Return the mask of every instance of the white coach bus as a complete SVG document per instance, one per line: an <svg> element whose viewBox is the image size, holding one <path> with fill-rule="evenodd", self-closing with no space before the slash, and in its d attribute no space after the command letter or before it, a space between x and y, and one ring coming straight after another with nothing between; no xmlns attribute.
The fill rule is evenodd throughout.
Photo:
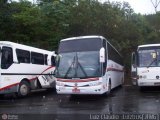
<svg viewBox="0 0 160 120"><path fill-rule="evenodd" d="M53 74L55 67L55 58L54 60L55 55L54 52L49 51L23 45L11 42L5 41L0 41L0 94L15 93L17 93L17 95L22 97L28 95L30 91L30 90L40 88L47 88L54 87L55 81L55 77L54 79Z"/></svg>
<svg viewBox="0 0 160 120"><path fill-rule="evenodd" d="M58 94L101 94L110 93L111 89L112 89L122 84L124 80L124 73L123 69L124 69L122 60L120 55L118 52L104 37L100 36L83 36L79 37L74 37L61 40L59 45L57 65L56 68L56 89Z"/></svg>
<svg viewBox="0 0 160 120"><path fill-rule="evenodd" d="M132 81L133 85L137 85L141 88L142 88L146 86L160 86L160 44L149 44L147 45L142 45L138 46L138 47L137 51L132 53L131 73Z"/></svg>

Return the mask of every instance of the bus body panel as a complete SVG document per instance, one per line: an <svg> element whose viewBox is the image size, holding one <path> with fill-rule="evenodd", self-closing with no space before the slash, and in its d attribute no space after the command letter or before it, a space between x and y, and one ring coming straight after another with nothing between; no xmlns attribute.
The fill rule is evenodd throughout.
<svg viewBox="0 0 160 120"><path fill-rule="evenodd" d="M31 89L37 89L38 87L38 81L43 89L44 88L56 87L52 85L54 84L55 86L55 78L53 75L54 69L55 71L55 66L52 66L50 62L51 62L51 58L48 57L54 56L55 56L54 50L53 52L32 47L15 43L6 41L1 41L0 43L1 49L4 47L8 47L12 49L13 58L13 62L8 68L2 69L1 67L0 84L0 94L2 94L18 92L19 86L19 85L23 79L24 80L28 81ZM34 64L30 62L31 63L25 63L19 62L17 56L18 56L16 52L17 48L19 50L24 50L30 52L30 55L32 51L38 53L49 56L46 58L45 57L47 63L42 64L44 65L38 64ZM2 57L2 51L0 54L0 57ZM41 77L45 79L38 80L41 78ZM46 83L47 85L47 86L44 84L41 83ZM45 63L45 60L44 61Z"/></svg>
<svg viewBox="0 0 160 120"><path fill-rule="evenodd" d="M74 80L76 81L70 80L70 81L69 83L66 79L66 82L62 82L57 80L56 85L56 87L58 94L101 94L103 91L104 90L102 84L102 78L100 81L99 78L97 78L93 81L85 82L82 81L84 80Z"/></svg>
<svg viewBox="0 0 160 120"><path fill-rule="evenodd" d="M103 94L105 91L104 92L101 85L98 86L84 87L79 87L75 88L69 87L64 87L56 86L56 87L58 94L90 94L88 95L93 94Z"/></svg>
<svg viewBox="0 0 160 120"><path fill-rule="evenodd" d="M110 88L114 88L118 86L123 84L124 80L124 73L123 66L120 65L111 60L108 60L108 62L107 73L106 73L109 77L110 75L110 77L112 84L111 83L112 87Z"/></svg>
<svg viewBox="0 0 160 120"><path fill-rule="evenodd" d="M44 88L51 88L55 87L55 82L56 78L53 76L55 68L56 67L50 66L52 67L48 67L45 72L41 73L45 75L39 75L38 78L39 81L43 89Z"/></svg>
<svg viewBox="0 0 160 120"><path fill-rule="evenodd" d="M147 86L160 86L160 63L159 65L160 59L160 44L145 44L147 45L142 45L138 46L137 51L132 54L132 61L133 61L131 65L131 72L135 73L134 74L134 80L137 85L138 86L142 87ZM134 58L133 56L134 54Z"/></svg>
<svg viewBox="0 0 160 120"><path fill-rule="evenodd" d="M137 70L137 74L139 75L139 79L137 80L138 86L160 86L160 67L148 67L150 68L144 67L140 68L140 66Z"/></svg>
<svg viewBox="0 0 160 120"><path fill-rule="evenodd" d="M68 66L68 69L67 72L63 73L64 75L63 76L59 76L58 74L62 75L63 74L57 73L57 76L56 76L56 89L58 94L103 94L108 92L110 88L109 88L110 86L109 86L111 82L111 89L112 89L120 85L122 85L124 80L124 72L123 69L124 68L123 65L121 65L118 62L120 62L119 56L120 56L116 49L105 38L101 36L81 36L81 37L67 38L60 41L59 56L60 56L60 63L61 61L66 62L66 64L64 64L64 66L60 66L64 68L59 70L60 67L59 66L57 66L57 71L63 70L62 71L67 68L65 68L67 63L68 64L67 61L71 64ZM63 55L71 53L71 54L75 53L79 55L79 54L84 52L85 53L94 51L94 48L96 49L96 51L100 53L99 51L102 48L95 45L93 45L93 42L92 42L94 40L95 43L99 44L99 42L95 40L98 39L101 40L103 42L101 43L105 49L105 62L104 63L101 63L101 62L99 63L101 71L106 71L97 77L88 78L88 76L86 78L79 78L79 77L77 77L67 78L69 73L71 75L71 71L74 70L73 67L78 66L76 65L76 58L70 56L65 61L65 56ZM83 65L81 61L81 59L84 59L79 57L78 60L81 62L82 65L80 66L80 69L82 67L84 70L81 71L85 71L87 68L85 67L85 63L83 67ZM88 39L85 41L85 45L79 42L82 40ZM91 64L91 61L95 60L95 58L88 61L89 66ZM111 57L111 59L118 59L117 62L114 62L113 60L110 60L110 57ZM89 46L85 47L85 45L91 44L94 46L89 47ZM108 50L107 46L110 46L110 50ZM93 57L91 54L88 54L90 56L90 58ZM88 58L88 56L84 56L85 58ZM111 55L112 53L111 52L115 52L113 53L114 55ZM70 46L68 44L71 44L72 43L72 45ZM78 46L78 45L83 45L82 47L81 46ZM78 46L78 47L75 48L74 46ZM86 72L87 75L90 73ZM78 45L76 45L76 41ZM72 47L73 47L73 51L72 51ZM100 62L101 58L99 59ZM88 40L88 43L87 43L87 40ZM64 45L64 48L63 48L63 45ZM88 69L91 69L91 68L88 68ZM73 43L72 41L74 41ZM67 44L67 42L69 43ZM73 46L73 44L75 45ZM108 54L110 55L108 56ZM87 62L86 60L85 62ZM98 65L97 67L99 67ZM62 43L65 42L65 43ZM106 65L103 65L106 64ZM83 72L81 73L82 74ZM92 39L93 38L93 40ZM88 51L87 50L88 49Z"/></svg>
<svg viewBox="0 0 160 120"><path fill-rule="evenodd" d="M0 89L5 87L6 86L10 86L16 84L18 84L22 81L20 80L26 79L32 82L31 84L31 88L34 89L37 87L36 82L35 84L35 79L36 81L38 77L43 76L40 74L46 74L46 77L44 77L48 79L44 82L48 82L48 83L52 81L53 83L55 80L55 78L54 78L50 80L49 75L50 74L52 74L53 77L53 73L52 72L54 71L55 67L46 66L42 65L35 65L31 64L25 65L27 64L20 63L17 68L17 64L13 64L6 70L1 70L2 72L1 79L5 81L6 82L1 82L1 84ZM45 84L42 84L42 86L44 85L45 87ZM46 70L48 71L45 71ZM44 71L46 72L43 72Z"/></svg>

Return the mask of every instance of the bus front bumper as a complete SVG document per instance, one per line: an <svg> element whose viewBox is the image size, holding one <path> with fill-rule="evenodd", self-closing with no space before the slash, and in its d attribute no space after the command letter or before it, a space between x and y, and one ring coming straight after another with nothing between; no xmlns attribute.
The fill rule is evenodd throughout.
<svg viewBox="0 0 160 120"><path fill-rule="evenodd" d="M149 80L151 79L146 80L144 79L145 80L141 79L143 80L137 80L138 86L160 86L160 80L154 79Z"/></svg>
<svg viewBox="0 0 160 120"><path fill-rule="evenodd" d="M104 88L103 89L102 85L97 85L99 86L95 86L83 87L70 87L56 86L57 93L60 94L102 94L106 92Z"/></svg>

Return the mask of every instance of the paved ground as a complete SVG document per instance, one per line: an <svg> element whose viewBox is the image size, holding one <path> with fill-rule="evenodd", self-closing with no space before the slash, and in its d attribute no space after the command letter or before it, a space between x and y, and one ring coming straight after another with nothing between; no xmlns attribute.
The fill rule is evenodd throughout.
<svg viewBox="0 0 160 120"><path fill-rule="evenodd" d="M160 88L147 88L145 92L140 92L138 88L133 86L122 86L124 87L119 87L112 91L111 95L107 96L92 96L82 95L78 96L62 95L57 95L54 90L50 91L42 90L43 91L34 92L29 96L25 98L16 98L8 96L0 99L0 119L4 118L13 119L24 120L22 119L29 120L34 120L39 119L52 120L82 120L80 119L87 120L108 120L113 119L134 120L132 119L141 120L151 120L149 119L157 120L159 119L160 107Z"/></svg>

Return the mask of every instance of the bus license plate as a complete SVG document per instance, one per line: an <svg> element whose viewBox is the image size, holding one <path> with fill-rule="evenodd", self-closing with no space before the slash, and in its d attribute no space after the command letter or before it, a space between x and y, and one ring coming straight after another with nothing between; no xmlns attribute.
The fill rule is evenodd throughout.
<svg viewBox="0 0 160 120"><path fill-rule="evenodd" d="M73 91L71 92L76 93L80 93L80 89L75 88L71 90Z"/></svg>

